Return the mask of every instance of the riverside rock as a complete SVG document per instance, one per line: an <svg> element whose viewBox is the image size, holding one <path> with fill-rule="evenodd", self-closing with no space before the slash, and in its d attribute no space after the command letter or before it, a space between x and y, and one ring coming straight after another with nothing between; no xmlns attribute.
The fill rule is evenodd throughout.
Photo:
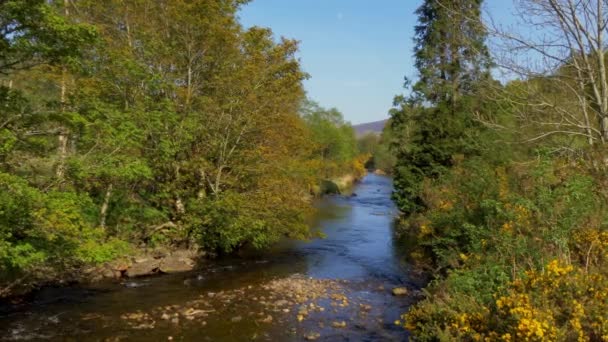
<svg viewBox="0 0 608 342"><path fill-rule="evenodd" d="M159 265L159 270L164 273L174 273L190 271L194 268L195 263L192 259L184 257L177 255L172 255L162 259Z"/></svg>
<svg viewBox="0 0 608 342"><path fill-rule="evenodd" d="M155 273L158 269L160 265L160 261L155 259L138 259L135 263L128 268L125 273L127 277L138 277L148 275Z"/></svg>

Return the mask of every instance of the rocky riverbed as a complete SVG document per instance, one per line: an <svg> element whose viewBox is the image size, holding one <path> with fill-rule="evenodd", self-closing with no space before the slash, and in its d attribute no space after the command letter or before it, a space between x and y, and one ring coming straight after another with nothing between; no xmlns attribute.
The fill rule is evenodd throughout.
<svg viewBox="0 0 608 342"><path fill-rule="evenodd" d="M382 284L358 283L346 280L316 279L298 273L285 278L274 279L264 283L242 287L224 291L202 293L195 299L180 303L163 305L144 310L126 311L120 315L123 334L119 333L108 339L113 341L128 340L132 335L128 330L137 330L146 331L146 335L157 330L162 331L167 340L183 339L181 332L191 330L195 327L204 331L206 326L211 334L207 336L201 336L202 340L214 340L213 333L221 330L228 325L233 326L229 330L242 328L249 331L253 325L262 329L252 329L250 335L251 340L272 340L277 337L277 332L271 332L273 328L284 329L282 337L287 339L320 340L347 340L366 331L384 331L382 339L397 340L403 335L399 327L389 327L393 322L387 320L385 313L387 307L379 304L378 298L382 298L386 301L398 300L391 297L392 289L385 288ZM112 317L88 313L79 317L84 322L96 321L95 325L102 325L113 321Z"/></svg>

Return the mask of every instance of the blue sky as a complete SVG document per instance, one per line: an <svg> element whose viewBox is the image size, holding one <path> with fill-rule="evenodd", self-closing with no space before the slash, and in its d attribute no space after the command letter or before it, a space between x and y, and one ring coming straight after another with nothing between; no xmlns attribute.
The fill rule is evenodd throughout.
<svg viewBox="0 0 608 342"><path fill-rule="evenodd" d="M342 112L347 120L354 124L387 119L394 95L404 92L402 87L404 75L411 78L416 76L412 55L414 27L416 23L414 12L421 2L412 0L254 0L243 8L240 13L241 23L246 27L257 25L271 28L277 37L283 36L300 40L300 57L303 68L312 77L304 83L309 97L326 107L336 107ZM489 0L485 7L496 19L510 17L509 0Z"/></svg>

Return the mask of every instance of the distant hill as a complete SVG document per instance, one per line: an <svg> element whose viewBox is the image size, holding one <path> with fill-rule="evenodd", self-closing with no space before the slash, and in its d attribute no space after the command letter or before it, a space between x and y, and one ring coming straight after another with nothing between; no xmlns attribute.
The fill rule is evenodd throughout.
<svg viewBox="0 0 608 342"><path fill-rule="evenodd" d="M364 135L368 133L373 133L380 134L383 130L388 121L388 119L384 120L355 125L353 125L354 130L355 129L356 136L359 137Z"/></svg>

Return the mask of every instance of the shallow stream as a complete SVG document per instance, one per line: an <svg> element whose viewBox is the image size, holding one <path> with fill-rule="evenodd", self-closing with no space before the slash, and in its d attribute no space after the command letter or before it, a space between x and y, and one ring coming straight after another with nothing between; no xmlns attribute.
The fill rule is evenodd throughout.
<svg viewBox="0 0 608 342"><path fill-rule="evenodd" d="M408 278L408 267L403 264L399 246L393 239L393 225L396 209L390 199L392 183L390 178L369 173L353 190L354 195L326 197L317 203L318 209L313 225L325 234L325 238L306 242L287 242L264 254L209 262L194 272L98 284L86 287L48 288L38 292L28 304L0 309L0 340L125 341L296 341L308 340L329 341L401 341L407 339L407 333L394 323L412 302L411 296L394 296L391 289L398 287L417 288L415 282Z"/></svg>

